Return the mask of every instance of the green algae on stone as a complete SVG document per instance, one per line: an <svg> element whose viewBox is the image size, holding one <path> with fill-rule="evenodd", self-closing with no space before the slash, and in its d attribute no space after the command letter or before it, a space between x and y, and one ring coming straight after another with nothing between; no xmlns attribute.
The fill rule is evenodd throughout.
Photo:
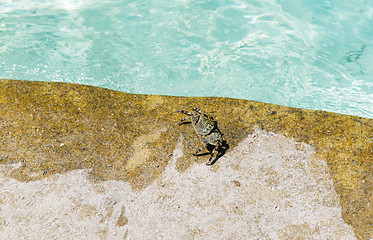
<svg viewBox="0 0 373 240"><path fill-rule="evenodd" d="M201 163L206 161L203 156L196 158L191 154L201 146L191 126L177 126L182 117L176 110L198 107L213 116L229 145L231 150L252 132L255 126L313 146L318 154L327 161L337 194L339 195L345 222L354 227L355 233L360 239L368 239L373 237L373 213L372 209L373 197L373 160L373 120L364 118L325 112L299 109L245 100L207 97L192 98L130 94L96 87L73 84L0 80L0 163L21 163L20 167L11 171L10 176L22 181L37 180L53 174L84 168L91 169L90 175L94 181L118 180L127 181L135 188L140 189L154 181L160 175L170 159L178 139L182 139L184 148L183 155L176 164L177 170L184 171L196 161Z"/></svg>

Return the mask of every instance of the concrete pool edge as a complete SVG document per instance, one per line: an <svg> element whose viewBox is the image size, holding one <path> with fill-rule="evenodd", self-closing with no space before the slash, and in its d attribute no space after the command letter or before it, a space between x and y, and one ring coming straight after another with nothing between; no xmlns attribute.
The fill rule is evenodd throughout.
<svg viewBox="0 0 373 240"><path fill-rule="evenodd" d="M49 176L68 172L75 169L91 169L90 177L95 181L120 180L130 182L133 188L142 189L150 184L161 175L170 160L181 132L183 137L184 153L175 163L176 169L182 172L193 166L195 158L189 153L200 146L189 125L180 127L176 124L182 117L175 111L197 106L214 116L230 145L227 154L258 127L266 131L285 136L290 139L310 145L328 164L336 193L339 197L344 221L352 226L358 238L365 239L372 238L372 212L369 205L372 201L372 178L373 132L373 120L364 118L311 110L305 110L251 101L223 98L197 98L175 97L129 94L95 87L63 83L29 82L9 80L0 80L0 91L2 148L0 154L2 164L21 163L21 167L11 172L9 176L21 181L35 181ZM201 157L196 160L201 163L207 160Z"/></svg>
<svg viewBox="0 0 373 240"><path fill-rule="evenodd" d="M279 134L268 133L255 126L255 131L222 158L219 164L209 167L203 164L194 164L184 171L177 171L176 162L185 152L181 134L173 152L173 156L160 176L153 182L139 191L132 188L128 182L114 180L98 182L91 182L88 169L76 170L67 173L50 176L40 180L23 182L4 176L12 168L21 167L16 164L12 166L0 165L0 179L4 189L3 193L6 197L2 202L3 209L0 213L1 218L7 220L7 224L0 231L3 237L37 239L41 237L51 239L77 238L82 239L95 238L118 239L122 237L129 239L298 239L356 239L352 227L346 224L342 218L342 210L325 161L317 156L312 147L294 141ZM39 224L30 224L31 219Z"/></svg>

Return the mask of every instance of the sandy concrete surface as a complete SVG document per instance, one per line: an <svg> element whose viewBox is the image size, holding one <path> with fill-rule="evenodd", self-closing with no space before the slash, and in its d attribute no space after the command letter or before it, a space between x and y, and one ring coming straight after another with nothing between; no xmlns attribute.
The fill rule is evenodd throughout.
<svg viewBox="0 0 373 240"><path fill-rule="evenodd" d="M350 227L358 240L373 240L373 119L321 111L294 108L247 100L215 97L182 97L132 94L91 86L67 83L24 81L0 79L0 166L2 180L0 184L0 238L47 239L123 239L125 235L130 239L162 238L191 239L228 238L237 239L308 239L343 239ZM209 156L194 157L192 153L202 147L191 124L178 124L185 115L177 110L192 111L196 106L215 119L229 147L224 155L211 167L204 166ZM263 135L272 140L265 144ZM333 224L326 224L330 218Z"/></svg>
<svg viewBox="0 0 373 240"><path fill-rule="evenodd" d="M219 163L209 167L197 161L184 171L177 170L176 163L186 152L181 133L171 159L159 178L141 190L133 190L129 182L114 180L98 182L90 180L90 169L74 170L66 173L52 175L37 181L21 182L9 176L9 172L20 167L21 163L0 165L0 239L356 239L352 227L346 224L341 217L341 207L325 160L316 153L312 147L304 143L297 142L278 134L267 132L256 127L253 133L248 135L245 139L219 159Z"/></svg>

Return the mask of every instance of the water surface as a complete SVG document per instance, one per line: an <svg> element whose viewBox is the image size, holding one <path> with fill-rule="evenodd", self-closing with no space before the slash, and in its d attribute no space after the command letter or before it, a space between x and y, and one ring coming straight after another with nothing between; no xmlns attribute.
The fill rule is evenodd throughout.
<svg viewBox="0 0 373 240"><path fill-rule="evenodd" d="M344 1L311 1L280 0L230 1L225 0L207 1L189 0L169 1L161 0L139 1L58 0L52 1L0 0L0 78L70 82L94 85L134 93L191 96L220 96L255 100L296 107L324 110L373 118L373 31L373 2L360 0Z"/></svg>

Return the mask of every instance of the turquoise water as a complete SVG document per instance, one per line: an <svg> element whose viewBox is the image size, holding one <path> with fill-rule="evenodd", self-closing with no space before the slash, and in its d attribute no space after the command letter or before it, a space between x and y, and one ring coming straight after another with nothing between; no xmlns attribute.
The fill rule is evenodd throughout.
<svg viewBox="0 0 373 240"><path fill-rule="evenodd" d="M61 0L18 1L0 0L0 78L71 82L93 85L134 93L192 96L219 96L248 99L304 108L324 110L373 118L373 1L354 0L346 1L335 0L327 1L273 0L237 1L179 0L173 1L159 0L137 1Z"/></svg>

